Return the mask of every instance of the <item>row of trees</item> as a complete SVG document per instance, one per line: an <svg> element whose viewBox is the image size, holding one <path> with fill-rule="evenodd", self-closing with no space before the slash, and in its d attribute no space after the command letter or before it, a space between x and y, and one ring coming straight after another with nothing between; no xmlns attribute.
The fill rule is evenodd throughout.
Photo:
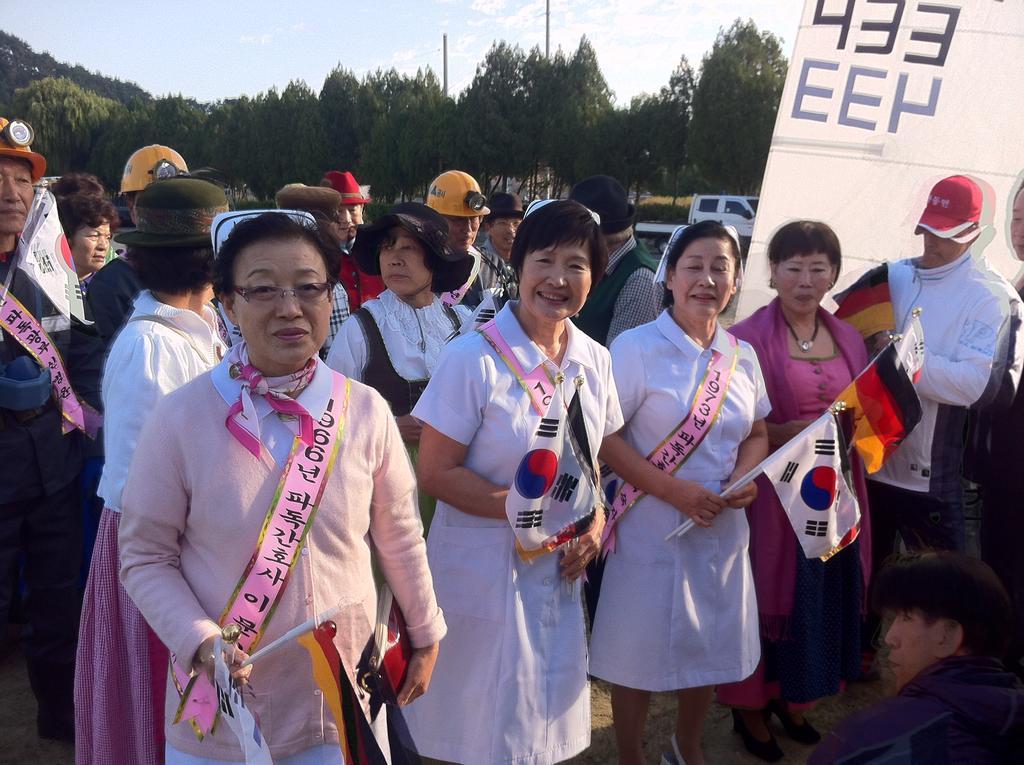
<svg viewBox="0 0 1024 765"><path fill-rule="evenodd" d="M47 155L52 173L87 169L116 189L125 160L136 147L159 142L179 150L193 168L207 165L221 171L231 184L266 198L287 182L316 183L326 168L353 169L360 181L372 183L377 198L420 197L434 174L455 166L473 173L487 190L514 180L525 194L560 193L577 180L595 173L613 174L632 190L649 189L670 195L708 189L753 193L759 187L787 66L778 39L741 20L722 32L702 61L698 77L684 56L667 84L657 94L636 96L627 107L616 108L592 47L584 37L575 52L546 59L537 48L528 53L506 43L495 43L478 67L473 81L456 99L446 98L434 73L428 69L410 77L381 69L360 79L342 67L332 71L318 94L302 82L292 82L284 90L205 105L177 96L121 103L92 93L63 78L39 80L15 93L12 113L30 121L37 130L37 148Z"/></svg>

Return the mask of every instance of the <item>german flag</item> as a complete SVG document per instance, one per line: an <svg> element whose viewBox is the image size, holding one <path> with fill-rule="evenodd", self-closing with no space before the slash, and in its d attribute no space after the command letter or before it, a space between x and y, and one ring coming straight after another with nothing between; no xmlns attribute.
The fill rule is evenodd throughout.
<svg viewBox="0 0 1024 765"><path fill-rule="evenodd" d="M869 473L877 472L918 423L922 415L921 403L909 372L900 361L896 345L891 341L837 398L837 402L844 402L853 422L853 434L850 440L860 454Z"/></svg>
<svg viewBox="0 0 1024 765"><path fill-rule="evenodd" d="M895 327L895 319L888 280L888 264L883 263L862 275L854 284L834 297L838 307L834 315L855 327L866 340L877 333L885 331L893 331Z"/></svg>
<svg viewBox="0 0 1024 765"><path fill-rule="evenodd" d="M361 706L356 692L343 666L333 639L336 634L336 624L327 620L314 630L299 637L298 642L310 653L314 677L328 703L339 729L340 744L346 765L386 765L387 761L371 729Z"/></svg>

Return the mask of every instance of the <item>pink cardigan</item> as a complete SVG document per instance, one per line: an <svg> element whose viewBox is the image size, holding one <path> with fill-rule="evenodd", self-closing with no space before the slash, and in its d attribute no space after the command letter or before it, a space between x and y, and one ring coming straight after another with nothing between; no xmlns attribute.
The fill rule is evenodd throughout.
<svg viewBox="0 0 1024 765"><path fill-rule="evenodd" d="M204 638L218 631L216 623L252 553L283 469L267 458L259 462L230 435L224 424L228 407L206 373L172 393L160 403L142 431L123 496L123 517L120 528L121 579L126 589L158 636L183 661L189 661ZM353 380L348 415L337 461L307 541L263 638L263 645L327 607L341 605L336 643L350 673L372 632L377 595L371 568L371 547L404 612L413 645L426 646L439 641L447 630L434 594L417 507L414 477L394 420L382 396ZM275 759L339 739L335 724L313 679L308 653L294 642L254 666L246 699L258 715ZM200 744L187 724L171 725L178 698L173 683L167 683L167 742L181 751L203 757L240 760L243 756L233 733L223 724Z"/></svg>

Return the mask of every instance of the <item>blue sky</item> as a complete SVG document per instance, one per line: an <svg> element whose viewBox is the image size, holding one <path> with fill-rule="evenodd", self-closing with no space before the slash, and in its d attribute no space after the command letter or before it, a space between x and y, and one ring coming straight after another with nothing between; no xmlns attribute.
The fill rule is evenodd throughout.
<svg viewBox="0 0 1024 765"><path fill-rule="evenodd" d="M254 94L274 86L282 88L292 79L303 79L317 92L329 72L339 64L361 75L382 66L408 73L429 65L441 79L442 33L448 32L450 93L456 93L471 82L475 67L496 39L524 47L544 46L544 0L437 0L366 2L339 0L216 2L149 0L90 2L83 0L4 0L0 28L61 60L134 82L156 95L178 93L204 101ZM574 50L583 33L591 40L606 78L621 105L638 93L658 91L684 53L696 68L720 29L739 17L753 19L759 27L781 36L787 57L791 53L803 1L794 0L551 0L551 49Z"/></svg>

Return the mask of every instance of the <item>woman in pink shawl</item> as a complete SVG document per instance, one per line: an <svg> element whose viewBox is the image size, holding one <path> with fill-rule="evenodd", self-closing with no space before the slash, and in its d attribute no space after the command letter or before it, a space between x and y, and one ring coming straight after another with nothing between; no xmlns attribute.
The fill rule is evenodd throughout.
<svg viewBox="0 0 1024 765"><path fill-rule="evenodd" d="M768 762L780 759L784 754L766 724L775 713L789 737L805 745L819 741L820 735L802 714L818 699L835 694L860 672L860 625L870 561L867 503L862 465L853 454L855 487L862 513L860 538L826 562L805 558L783 509L762 475L757 499L747 510L750 529L750 548L762 639L762 660L753 676L741 682L718 687L718 701L733 707L734 725L749 752ZM834 284L841 267L840 245L834 232L824 222L794 221L780 228L769 243L768 254L776 299L730 329L732 334L754 346L763 371L772 408L767 420L770 449L776 450L822 413L867 363L864 342L856 330L819 307L823 296Z"/></svg>

